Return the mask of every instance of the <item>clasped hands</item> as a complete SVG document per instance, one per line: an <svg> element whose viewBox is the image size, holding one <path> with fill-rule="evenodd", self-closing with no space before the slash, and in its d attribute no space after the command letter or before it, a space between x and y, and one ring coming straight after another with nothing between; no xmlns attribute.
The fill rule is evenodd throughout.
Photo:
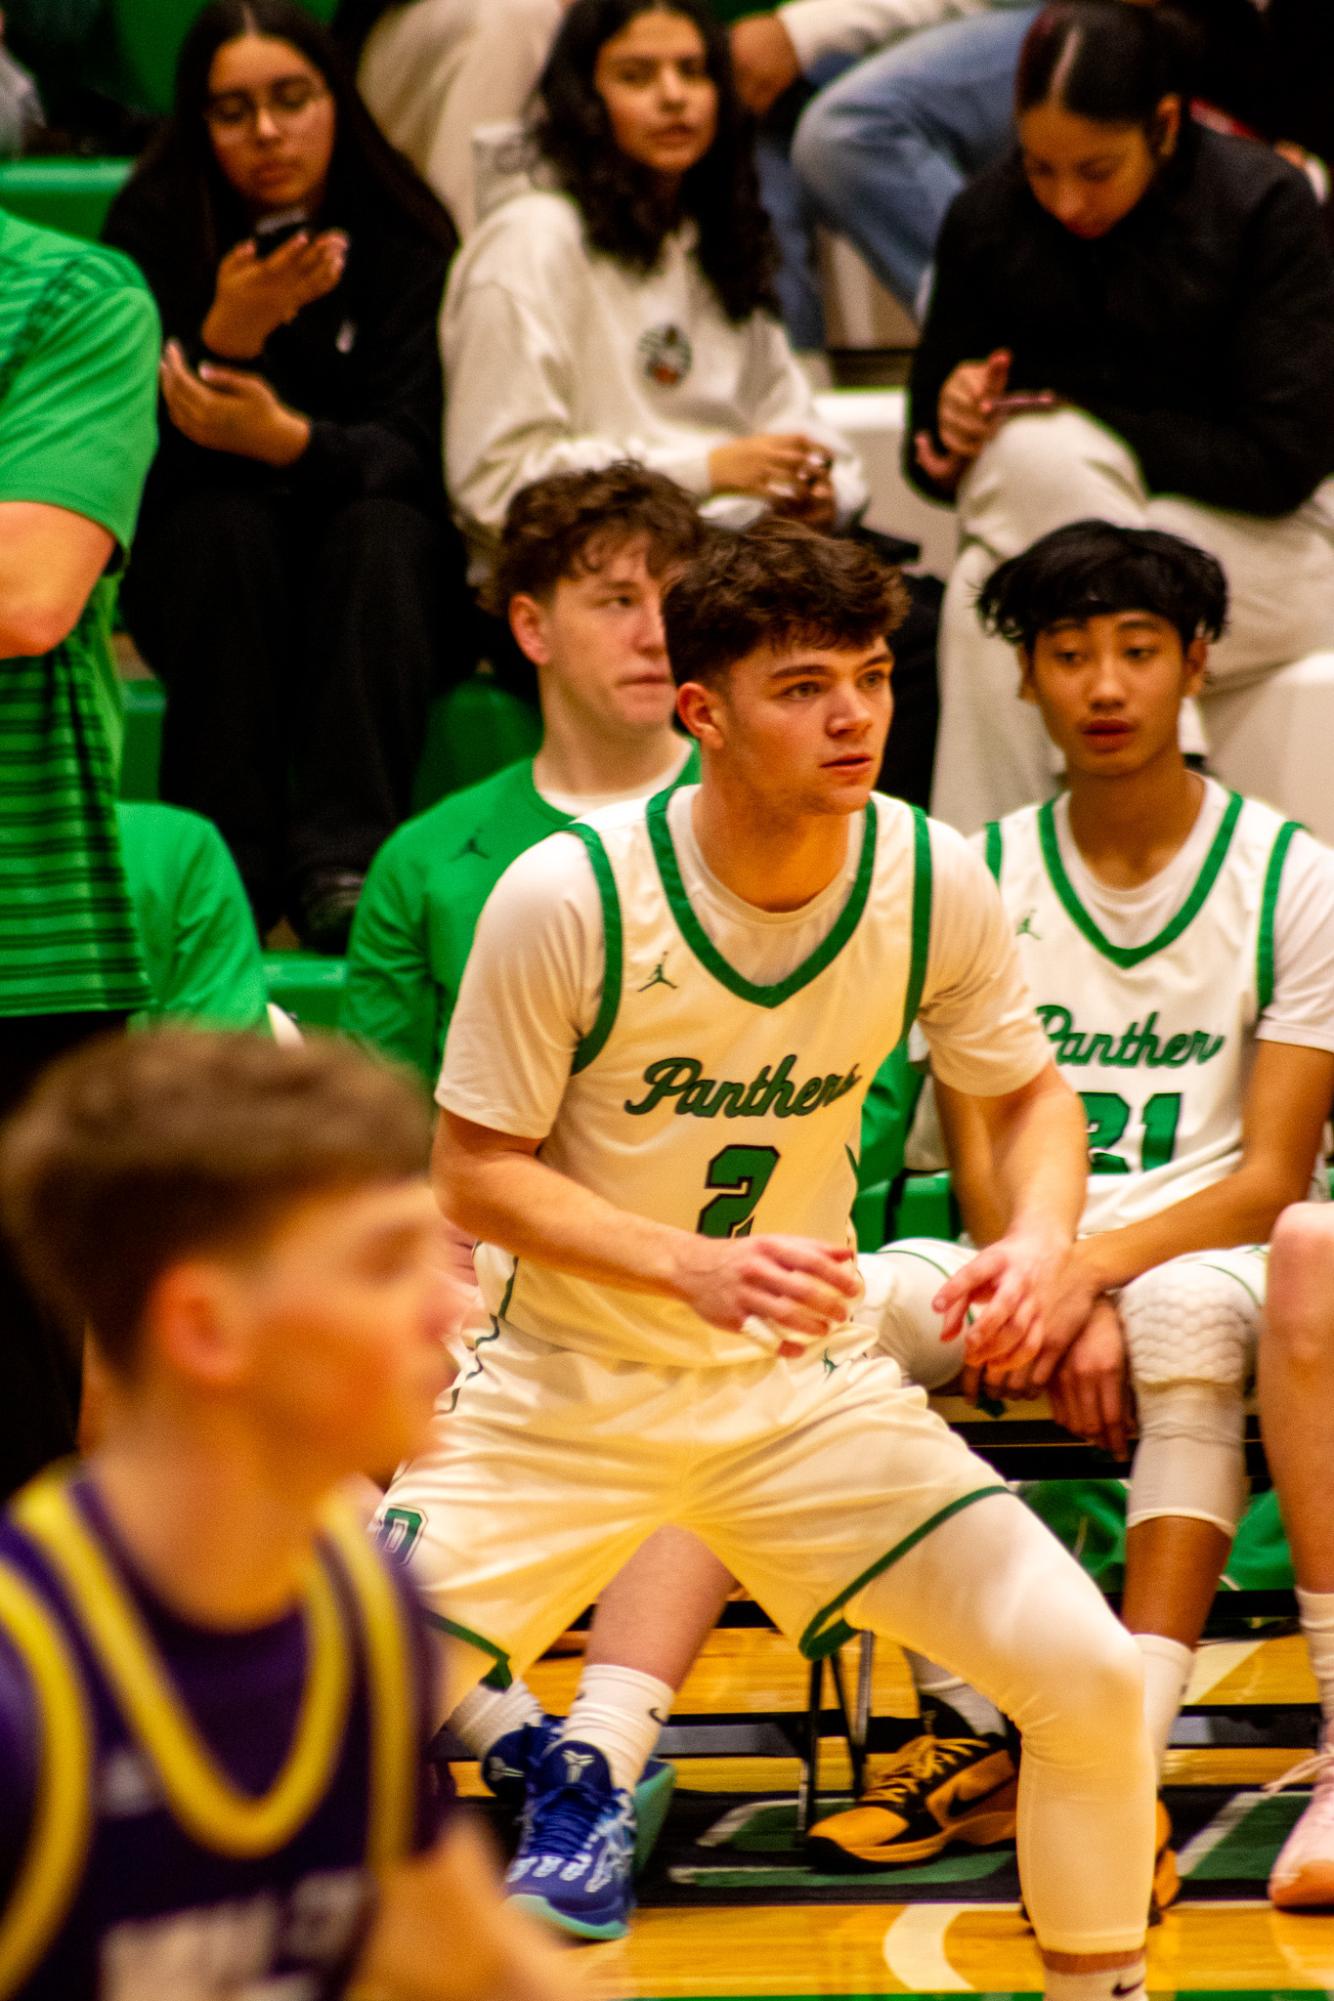
<svg viewBox="0 0 1334 2001"><path fill-rule="evenodd" d="M1133 1428L1124 1339L1116 1309L1089 1270L1080 1248L1021 1230L985 1248L942 1287L932 1304L942 1316L942 1340L963 1340L962 1385L967 1396L985 1390L1000 1397L1031 1398L1046 1392L1055 1419L1072 1432L1124 1458Z"/></svg>

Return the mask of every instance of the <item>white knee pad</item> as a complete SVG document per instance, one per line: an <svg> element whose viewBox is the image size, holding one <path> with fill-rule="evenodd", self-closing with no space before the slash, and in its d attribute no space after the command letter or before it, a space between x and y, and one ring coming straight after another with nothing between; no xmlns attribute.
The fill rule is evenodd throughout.
<svg viewBox="0 0 1334 2001"><path fill-rule="evenodd" d="M1181 1382L1164 1386L1140 1387L1138 1394L1140 1436L1132 1467L1127 1510L1127 1528L1158 1517L1182 1516L1211 1522L1231 1539L1244 1509L1248 1488L1244 1459L1244 1398L1240 1388L1205 1382Z"/></svg>
<svg viewBox="0 0 1334 2001"><path fill-rule="evenodd" d="M1178 1258L1143 1275L1122 1292L1118 1308L1126 1339L1139 1410L1140 1438L1132 1470L1127 1526L1163 1516L1183 1516L1211 1522L1231 1538L1246 1502L1247 1484L1244 1463L1244 1392L1253 1368L1261 1305L1263 1263L1250 1252L1235 1251Z"/></svg>
<svg viewBox="0 0 1334 2001"><path fill-rule="evenodd" d="M1262 1264L1251 1253L1223 1252L1216 1256L1185 1256L1154 1268L1129 1284L1119 1296L1118 1309L1137 1392L1190 1381L1243 1390L1253 1368L1261 1305L1256 1287L1262 1284Z"/></svg>
<svg viewBox="0 0 1334 2001"><path fill-rule="evenodd" d="M971 1248L945 1241L927 1238L898 1240L877 1253L862 1255L858 1264L866 1292L853 1318L873 1331L882 1350L895 1358L908 1381L930 1390L951 1382L964 1365L962 1338L945 1343L940 1340L940 1318L931 1304L940 1287L976 1254Z"/></svg>

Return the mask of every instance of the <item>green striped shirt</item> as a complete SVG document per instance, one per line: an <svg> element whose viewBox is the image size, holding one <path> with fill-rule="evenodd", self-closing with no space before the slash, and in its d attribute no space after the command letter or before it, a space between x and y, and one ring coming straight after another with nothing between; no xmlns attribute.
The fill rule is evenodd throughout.
<svg viewBox="0 0 1334 2001"><path fill-rule="evenodd" d="M120 744L119 692L109 643L114 587L105 576L95 587L69 637L44 657L0 657L0 1016L132 1010L148 995L119 848L114 787ZM117 255L0 214L0 502L44 503L79 515L108 530L122 550L128 546L154 445L159 328L151 297L130 263Z"/></svg>

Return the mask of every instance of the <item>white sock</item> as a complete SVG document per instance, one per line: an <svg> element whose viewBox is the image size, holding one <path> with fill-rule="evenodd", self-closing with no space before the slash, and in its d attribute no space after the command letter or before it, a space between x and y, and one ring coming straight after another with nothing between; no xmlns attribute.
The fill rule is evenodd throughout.
<svg viewBox="0 0 1334 2001"><path fill-rule="evenodd" d="M448 1719L449 1727L478 1759L483 1758L500 1738L528 1723L540 1722L544 1713L531 1691L522 1680L516 1680L506 1690L498 1691L481 1684L464 1697Z"/></svg>
<svg viewBox="0 0 1334 2001"><path fill-rule="evenodd" d="M1160 1785L1170 1736L1185 1695L1194 1659L1193 1649L1166 1636L1150 1633L1137 1633L1132 1636L1143 1660L1145 1719Z"/></svg>
<svg viewBox="0 0 1334 2001"><path fill-rule="evenodd" d="M905 1657L923 1710L935 1703L944 1703L966 1722L972 1731L979 1736L1005 1734L1005 1724L1000 1712L992 1702L966 1681L954 1676L922 1655L905 1649Z"/></svg>
<svg viewBox="0 0 1334 2001"><path fill-rule="evenodd" d="M591 1744L606 1756L613 1784L619 1789L633 1791L672 1708L676 1691L666 1682L637 1670L615 1665L592 1665L584 1669L560 1739Z"/></svg>
<svg viewBox="0 0 1334 2001"><path fill-rule="evenodd" d="M1045 1966L1043 1990L1047 2001L1114 2001L1145 2001L1146 1962L1142 1955L1135 1963L1089 1972L1059 1971Z"/></svg>
<svg viewBox="0 0 1334 2001"><path fill-rule="evenodd" d="M1307 1642L1311 1668L1318 1687L1323 1721L1323 1738L1329 1738L1334 1729L1334 1592L1309 1592L1297 1586L1296 1593L1301 1625Z"/></svg>

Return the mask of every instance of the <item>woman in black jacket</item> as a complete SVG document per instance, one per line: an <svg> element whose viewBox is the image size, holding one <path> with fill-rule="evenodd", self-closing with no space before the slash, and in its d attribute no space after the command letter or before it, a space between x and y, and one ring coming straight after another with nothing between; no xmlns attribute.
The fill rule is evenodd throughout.
<svg viewBox="0 0 1334 2001"><path fill-rule="evenodd" d="M1035 20L1018 64L1016 155L984 173L953 203L938 246L935 291L912 374L908 472L928 495L958 499L962 552L946 598L941 639L942 716L932 805L945 817L969 829L1051 789L1045 742L1035 716L1017 707L1012 659L979 631L971 603L993 565L1062 523L1090 516L1169 529L1212 551L1228 572L1233 624L1210 658L1217 679L1249 679L1334 642L1334 437L1334 277L1314 197L1303 175L1258 142L1216 135L1189 121L1182 47L1159 10L1097 0L1058 0Z"/></svg>
<svg viewBox="0 0 1334 2001"><path fill-rule="evenodd" d="M328 34L292 0L215 0L198 18L181 53L174 117L110 212L106 239L134 257L156 295L165 328L162 436L122 597L133 637L167 687L162 796L213 817L231 845L262 929L287 909L308 944L341 950L363 873L379 844L406 812L429 697L445 666L469 665L460 551L446 512L441 471L442 386L435 325L456 236L447 214L374 127Z"/></svg>

